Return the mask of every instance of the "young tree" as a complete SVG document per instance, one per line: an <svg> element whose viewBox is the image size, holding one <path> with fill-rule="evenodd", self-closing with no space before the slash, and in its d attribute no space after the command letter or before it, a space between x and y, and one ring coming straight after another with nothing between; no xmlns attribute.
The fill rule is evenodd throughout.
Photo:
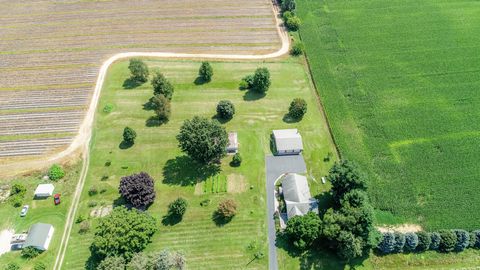
<svg viewBox="0 0 480 270"><path fill-rule="evenodd" d="M173 269L182 270L186 268L186 262L185 258L183 254L179 252L172 252L168 250L165 249L156 255L155 266L155 270L171 270Z"/></svg>
<svg viewBox="0 0 480 270"><path fill-rule="evenodd" d="M431 237L429 233L422 231L421 231L417 233L418 239L418 244L416 250L420 252L421 252L425 251L429 249L431 244Z"/></svg>
<svg viewBox="0 0 480 270"><path fill-rule="evenodd" d="M216 211L218 215L222 218L226 220L228 220L232 218L236 215L237 211L237 205L235 201L230 199L228 199L219 203L217 211Z"/></svg>
<svg viewBox="0 0 480 270"><path fill-rule="evenodd" d="M154 91L154 95L162 95L168 99L171 100L174 92L174 88L172 84L168 81L162 73L158 72L156 72L151 82Z"/></svg>
<svg viewBox="0 0 480 270"><path fill-rule="evenodd" d="M217 106L216 110L219 117L223 119L228 120L232 119L234 114L235 114L235 108L232 102L228 100L221 100L217 105Z"/></svg>
<svg viewBox="0 0 480 270"><path fill-rule="evenodd" d="M156 255L151 253L147 253L141 252L142 253L137 253L135 254L127 265L126 269L129 270L157 270L156 265Z"/></svg>
<svg viewBox="0 0 480 270"><path fill-rule="evenodd" d="M269 88L271 84L270 77L270 73L268 69L266 68L257 68L253 77L252 89L260 93L265 93Z"/></svg>
<svg viewBox="0 0 480 270"><path fill-rule="evenodd" d="M132 205L137 208L144 208L148 206L154 202L156 195L154 187L154 181L152 177L145 172L141 172L141 173L123 177L121 179L119 189L119 193L124 197L126 201Z"/></svg>
<svg viewBox="0 0 480 270"><path fill-rule="evenodd" d="M377 248L382 254L388 254L392 253L395 249L395 237L394 233L390 232L388 232L383 234L383 237Z"/></svg>
<svg viewBox="0 0 480 270"><path fill-rule="evenodd" d="M331 188L334 201L338 203L344 194L354 189L363 190L364 192L367 188L366 180L364 176L358 169L356 165L352 162L344 160L339 163L335 163L331 169L327 178L332 184L332 188Z"/></svg>
<svg viewBox="0 0 480 270"><path fill-rule="evenodd" d="M395 245L394 252L399 253L403 252L404 247L405 245L406 239L404 234L402 233L396 232L394 233L395 237Z"/></svg>
<svg viewBox="0 0 480 270"><path fill-rule="evenodd" d="M151 240L151 238L157 230L156 219L145 212L141 212L136 209L129 210L122 206L113 209L112 213L100 220L96 230L91 248L92 253L99 258L103 258L111 256L120 256L126 259L127 261L131 259L135 253L141 252Z"/></svg>
<svg viewBox="0 0 480 270"><path fill-rule="evenodd" d="M289 16L285 21L285 26L286 26L288 30L293 31L298 31L301 25L301 21L300 18L294 15L293 16Z"/></svg>
<svg viewBox="0 0 480 270"><path fill-rule="evenodd" d="M123 257L115 256L110 256L101 261L99 265L97 266L96 270L125 270L126 263L124 258Z"/></svg>
<svg viewBox="0 0 480 270"><path fill-rule="evenodd" d="M236 153L232 158L231 165L235 167L237 167L241 165L242 161L242 157L241 157L240 153Z"/></svg>
<svg viewBox="0 0 480 270"><path fill-rule="evenodd" d="M34 247L30 246L29 247L23 248L21 252L21 256L27 259L31 259L36 257L42 252Z"/></svg>
<svg viewBox="0 0 480 270"><path fill-rule="evenodd" d="M20 266L16 263L11 262L13 263L8 263L5 267L4 269L7 270L20 270Z"/></svg>
<svg viewBox="0 0 480 270"><path fill-rule="evenodd" d="M10 196L17 195L23 197L25 197L24 196L26 192L26 187L24 185L17 183L16 183L12 185L10 192Z"/></svg>
<svg viewBox="0 0 480 270"><path fill-rule="evenodd" d="M295 41L293 45L292 44L291 52L290 50L291 55L295 56L299 56L303 54L305 50L305 46L304 46L303 42L299 41Z"/></svg>
<svg viewBox="0 0 480 270"><path fill-rule="evenodd" d="M213 69L210 64L209 62L202 62L201 66L199 70L199 76L203 81L204 82L210 82L212 78L213 74Z"/></svg>
<svg viewBox="0 0 480 270"><path fill-rule="evenodd" d="M169 211L168 209L169 214L179 217L182 217L186 211L186 210L188 206L188 202L183 198L179 197L171 203L169 205Z"/></svg>
<svg viewBox="0 0 480 270"><path fill-rule="evenodd" d="M287 221L287 226L285 232L288 237L293 243L295 247L302 251L308 249L313 243L320 235L321 229L321 221L317 213L310 212L303 216L295 216L291 218Z"/></svg>
<svg viewBox="0 0 480 270"><path fill-rule="evenodd" d="M455 233L451 230L441 230L440 232L439 230L440 237L441 239L439 247L439 250L443 252L450 252L454 250L457 243L457 237Z"/></svg>
<svg viewBox="0 0 480 270"><path fill-rule="evenodd" d="M136 132L131 128L129 127L125 127L123 133L123 138L124 142L128 143L129 144L134 144L134 142L137 136Z"/></svg>
<svg viewBox="0 0 480 270"><path fill-rule="evenodd" d="M165 97L164 95L160 94L159 95L155 95L152 99L153 105L154 103L155 112L159 120L163 122L168 122L169 119L171 114L171 109L170 100Z"/></svg>
<svg viewBox="0 0 480 270"><path fill-rule="evenodd" d="M454 232L457 238L456 244L455 247L455 251L459 252L465 250L470 244L470 235L467 231L459 229L455 229Z"/></svg>
<svg viewBox="0 0 480 270"><path fill-rule="evenodd" d="M432 250L438 250L440 246L441 240L441 236L438 232L434 232L430 234L431 239L431 243L430 248Z"/></svg>
<svg viewBox="0 0 480 270"><path fill-rule="evenodd" d="M290 104L289 111L289 115L293 118L298 119L302 119L305 114L306 114L307 110L307 104L305 100L301 98L295 98Z"/></svg>
<svg viewBox="0 0 480 270"><path fill-rule="evenodd" d="M57 164L55 164L51 166L48 172L49 179L53 181L57 181L61 179L65 176L65 173L61 166Z"/></svg>
<svg viewBox="0 0 480 270"><path fill-rule="evenodd" d="M225 154L228 141L228 136L226 130L216 121L212 121L208 119L195 116L193 119L185 121L181 127L180 132L177 136L177 139L181 150L186 153L193 159L201 163L208 164L219 161Z"/></svg>
<svg viewBox="0 0 480 270"><path fill-rule="evenodd" d="M143 61L139 59L133 58L134 59L130 59L129 65L128 67L131 73L131 78L136 81L144 83L148 80L149 72L148 67Z"/></svg>
<svg viewBox="0 0 480 270"><path fill-rule="evenodd" d="M471 246L474 248L480 248L480 230L476 230L472 232L470 242L471 240Z"/></svg>
<svg viewBox="0 0 480 270"><path fill-rule="evenodd" d="M410 232L405 234L405 240L404 251L409 252L413 252L417 248L419 240L417 234L412 232Z"/></svg>
<svg viewBox="0 0 480 270"><path fill-rule="evenodd" d="M295 0L281 0L281 7L284 12L287 11L294 12L296 8L296 4Z"/></svg>

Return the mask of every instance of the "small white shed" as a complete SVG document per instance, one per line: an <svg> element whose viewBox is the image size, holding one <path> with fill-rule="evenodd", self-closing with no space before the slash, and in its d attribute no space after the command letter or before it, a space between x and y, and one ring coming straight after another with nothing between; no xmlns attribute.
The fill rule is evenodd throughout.
<svg viewBox="0 0 480 270"><path fill-rule="evenodd" d="M228 140L229 140L228 144L226 148L227 153L232 154L234 154L238 152L238 144L239 146L238 140L238 136L236 132L231 132L229 133L228 134Z"/></svg>
<svg viewBox="0 0 480 270"><path fill-rule="evenodd" d="M303 150L303 145L302 138L300 134L297 129L285 129L283 130L273 130L273 138L275 142L276 154L279 155L296 155L300 154Z"/></svg>
<svg viewBox="0 0 480 270"><path fill-rule="evenodd" d="M54 189L54 185L52 184L39 184L36 189L34 195L35 197L39 197L39 198L52 196Z"/></svg>

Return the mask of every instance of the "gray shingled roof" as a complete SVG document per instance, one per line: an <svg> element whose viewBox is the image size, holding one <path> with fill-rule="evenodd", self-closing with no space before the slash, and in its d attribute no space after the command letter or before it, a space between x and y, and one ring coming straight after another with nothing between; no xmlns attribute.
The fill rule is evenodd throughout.
<svg viewBox="0 0 480 270"><path fill-rule="evenodd" d="M53 231L53 226L49 224L41 223L36 223L30 227L27 238L23 246L24 248L30 246L41 249L47 249L50 241L51 239L50 231L54 232Z"/></svg>
<svg viewBox="0 0 480 270"><path fill-rule="evenodd" d="M304 215L311 211L318 213L318 202L313 198L311 196L308 185L307 178L304 176L297 174L287 174L284 178L282 183L282 187L284 199L286 204L288 218L298 215Z"/></svg>

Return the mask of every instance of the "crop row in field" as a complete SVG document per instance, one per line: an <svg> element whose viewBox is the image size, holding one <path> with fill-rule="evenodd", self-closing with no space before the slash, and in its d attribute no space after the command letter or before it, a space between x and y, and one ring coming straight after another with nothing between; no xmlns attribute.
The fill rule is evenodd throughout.
<svg viewBox="0 0 480 270"><path fill-rule="evenodd" d="M17 133L18 141L37 134L52 134L52 140L59 133L76 133L82 118L60 120L53 118L48 122L27 123L23 119L29 116L29 112L53 113L70 107L77 110L88 105L98 70L102 61L119 52L137 51L209 53L260 54L276 51L280 43L270 2L266 0L250 0L239 2L222 0L194 1L158 1L150 0L138 2L116 0L102 1L61 1L43 0L31 2L15 2L0 0L0 4L7 12L0 17L0 70L3 74L0 78L0 114L9 116L0 120L4 125L0 126L0 143L3 137L9 136L4 143L13 143L11 136ZM13 151L17 144L12 144L8 151ZM19 148L18 154L28 153ZM33 118L39 122L46 119ZM44 148L37 144L36 149ZM48 146L45 151L53 149Z"/></svg>

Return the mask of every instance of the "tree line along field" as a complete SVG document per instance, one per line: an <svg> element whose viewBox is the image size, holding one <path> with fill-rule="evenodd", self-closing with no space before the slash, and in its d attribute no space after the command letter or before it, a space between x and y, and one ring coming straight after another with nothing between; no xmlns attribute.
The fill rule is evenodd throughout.
<svg viewBox="0 0 480 270"><path fill-rule="evenodd" d="M380 210L380 223L408 222L422 225L426 229L456 228L476 229L480 227L480 212L475 208L480 202L478 182L480 167L476 164L480 157L477 146L480 141L480 122L475 120L480 115L479 74L480 61L476 55L480 30L480 18L476 15L480 10L478 3L469 1L380 1L374 0L354 1L321 1L299 0L298 11L304 22L301 32L316 82L332 125L334 135L344 157L358 161L368 171L371 181L370 195L375 207Z"/></svg>
<svg viewBox="0 0 480 270"><path fill-rule="evenodd" d="M241 2L224 0L192 1L144 1L138 2L114 0L102 1L64 1L44 0L29 2L14 2L1 0L0 4L5 11L0 18L0 69L2 73L0 81L0 162L5 163L51 153L67 147L70 139L76 135L89 101L100 64L115 53L135 51L250 54L263 54L276 51L280 44L270 1L266 0L249 0ZM42 142L43 138L52 142L47 146Z"/></svg>
<svg viewBox="0 0 480 270"><path fill-rule="evenodd" d="M149 60L145 62L151 70L160 70L175 87L171 105L172 114L168 123L158 126L151 121L155 114L148 106L148 101L154 95L150 81L133 89L124 89L123 84L129 76L128 61L117 62L110 69L99 102L92 141L89 170L80 202L78 214L89 218L92 230L85 234L79 234L80 224L74 224L62 269L83 269L91 263L89 247L99 219L90 215L94 209L121 204L118 188L121 177L144 171L155 179L156 200L146 211L157 219L159 228L145 252L160 251L165 248L184 252L188 269L264 269L268 266L264 155L270 154L270 134L273 129L298 128L304 139L304 156L308 165L309 173L317 182L312 181L312 195L326 190L329 186L321 184L320 178L327 173L334 160L323 161L328 154L335 151L324 119L302 61L297 59L288 58L263 62L211 62L214 72L211 83L195 85L201 61ZM230 167L231 155L222 159L221 172L212 176L180 152L176 138L183 121L197 115L209 118L215 117L217 103L223 99L232 101L236 112L232 120L223 123L227 130L238 132L239 148L243 161L239 167ZM257 67L266 67L270 70L272 84L264 98L255 92L239 89L239 83L243 77L254 72ZM238 202L238 213L231 222L223 226L217 226L211 218L220 201L229 198ZM168 204L180 196L188 200L188 208L181 222L173 224L163 218L167 213ZM292 98L302 97L307 101L308 111L302 121L294 123L284 122ZM122 135L125 125L133 128L137 134L134 146L121 150ZM104 191L90 197L88 192L92 186ZM263 252L264 258L254 260L255 252ZM104 113L103 108L108 105L114 107L110 113ZM206 199L210 200L208 205L200 206ZM97 205L91 207L93 201Z"/></svg>

